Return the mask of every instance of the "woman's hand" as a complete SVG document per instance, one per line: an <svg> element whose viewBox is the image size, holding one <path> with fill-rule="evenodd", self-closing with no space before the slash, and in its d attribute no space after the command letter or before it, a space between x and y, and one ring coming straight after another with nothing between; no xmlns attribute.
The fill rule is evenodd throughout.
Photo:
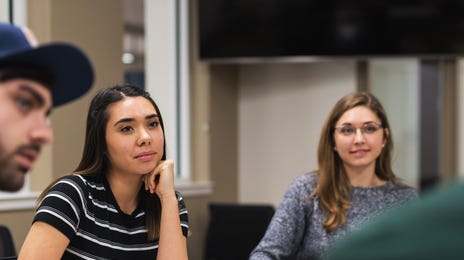
<svg viewBox="0 0 464 260"><path fill-rule="evenodd" d="M143 180L145 185L145 189L150 191L151 194L156 193L160 199L162 206L160 226L160 234L157 258L158 260L165 259L188 259L186 238L183 236L180 221L178 203L175 193L174 186L174 162L171 160L167 160L163 161L160 161L153 171L143 176Z"/></svg>
<svg viewBox="0 0 464 260"><path fill-rule="evenodd" d="M174 183L174 160L163 160L165 161L160 161L153 171L143 176L144 186L145 184L145 190L149 190L151 194L156 193L160 199L166 196L175 196Z"/></svg>

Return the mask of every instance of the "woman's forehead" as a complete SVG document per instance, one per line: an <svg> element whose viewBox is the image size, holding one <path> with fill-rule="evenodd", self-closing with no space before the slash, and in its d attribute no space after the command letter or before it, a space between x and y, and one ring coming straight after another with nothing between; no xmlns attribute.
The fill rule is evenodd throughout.
<svg viewBox="0 0 464 260"><path fill-rule="evenodd" d="M344 112L341 116L337 121L337 123L361 123L372 122L376 122L380 121L379 117L369 108L365 106L357 106L355 107L350 109Z"/></svg>
<svg viewBox="0 0 464 260"><path fill-rule="evenodd" d="M138 96L136 97L126 97L123 99L112 104L108 107L108 111L110 116L110 120L112 119L116 120L121 117L144 117L147 115L157 113L153 105L150 101L143 97Z"/></svg>

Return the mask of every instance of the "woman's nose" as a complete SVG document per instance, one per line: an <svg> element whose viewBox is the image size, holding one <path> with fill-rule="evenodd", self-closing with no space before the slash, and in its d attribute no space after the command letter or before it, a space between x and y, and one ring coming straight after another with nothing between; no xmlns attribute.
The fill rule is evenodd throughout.
<svg viewBox="0 0 464 260"><path fill-rule="evenodd" d="M143 145L150 144L151 140L151 137L149 133L144 129L140 130L140 135L137 143L138 143L139 146Z"/></svg>
<svg viewBox="0 0 464 260"><path fill-rule="evenodd" d="M361 128L356 128L355 133L355 143L363 143L365 139L364 134L365 133L363 133Z"/></svg>

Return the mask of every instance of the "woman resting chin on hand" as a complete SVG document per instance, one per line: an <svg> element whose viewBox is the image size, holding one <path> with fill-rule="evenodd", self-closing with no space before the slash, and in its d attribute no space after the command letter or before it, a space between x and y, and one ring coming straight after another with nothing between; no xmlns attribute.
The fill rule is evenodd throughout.
<svg viewBox="0 0 464 260"><path fill-rule="evenodd" d="M188 214L182 197L174 188L174 162L166 159L163 121L159 109L147 92L133 85L118 85L100 91L92 100L88 112L85 143L81 162L73 174L62 177L55 181L41 194L38 207L30 230L20 251L19 259L188 259L186 240L188 232Z"/></svg>

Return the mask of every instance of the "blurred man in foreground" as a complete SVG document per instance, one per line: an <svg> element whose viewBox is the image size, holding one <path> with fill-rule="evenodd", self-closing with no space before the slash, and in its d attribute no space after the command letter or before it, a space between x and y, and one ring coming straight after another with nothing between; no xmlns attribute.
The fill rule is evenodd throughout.
<svg viewBox="0 0 464 260"><path fill-rule="evenodd" d="M6 23L0 23L0 190L9 191L16 191L22 188L25 179L25 175L32 167L40 152L42 145L52 142L53 134L49 124L49 118L52 108L74 100L86 93L90 88L94 79L94 74L92 66L88 58L79 48L67 43L57 43L38 45L34 35L30 30Z"/></svg>
<svg viewBox="0 0 464 260"><path fill-rule="evenodd" d="M367 260L373 259L392 260L415 259L427 260L444 259L464 259L464 181L459 181L431 191L427 191L420 200L405 205L390 212L376 219L361 229L348 236L333 247L325 260Z"/></svg>

